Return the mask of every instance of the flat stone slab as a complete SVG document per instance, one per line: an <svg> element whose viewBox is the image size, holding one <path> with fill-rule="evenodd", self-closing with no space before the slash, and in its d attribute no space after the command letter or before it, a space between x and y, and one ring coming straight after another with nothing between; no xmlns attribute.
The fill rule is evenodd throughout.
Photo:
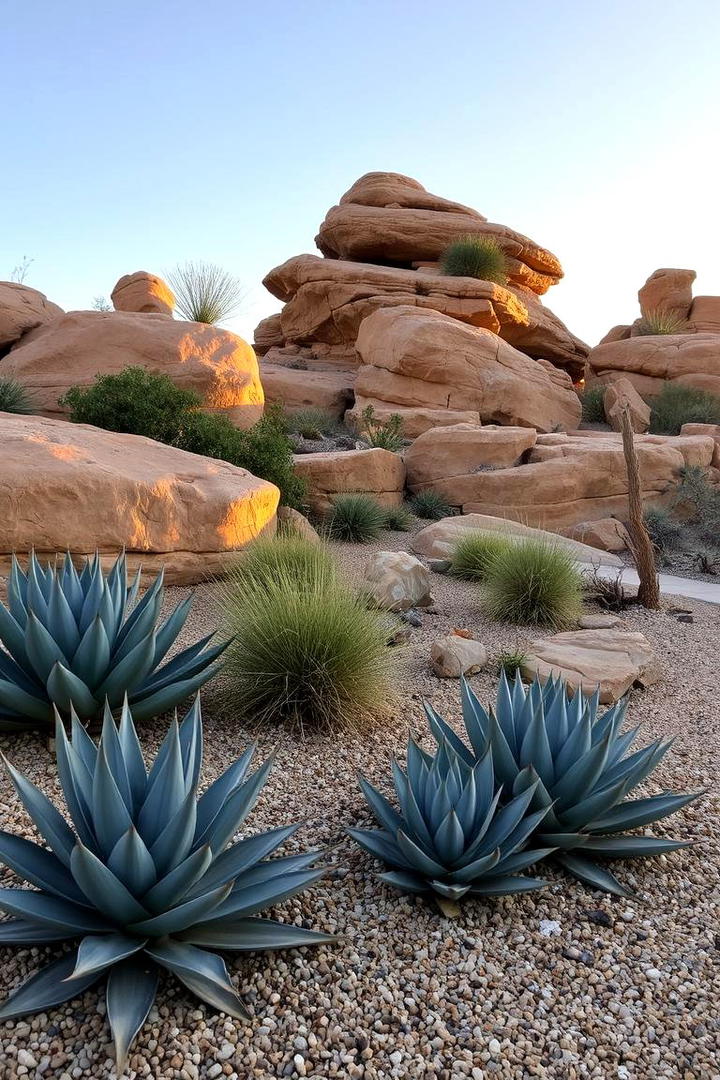
<svg viewBox="0 0 720 1080"><path fill-rule="evenodd" d="M528 656L521 666L521 675L530 681L537 676L543 683L552 677L561 677L573 693L580 689L587 694L593 694L599 685L601 703L615 703L635 685L647 686L657 681L660 673L653 649L643 633L609 629L592 629L566 632L531 642L528 648Z"/></svg>

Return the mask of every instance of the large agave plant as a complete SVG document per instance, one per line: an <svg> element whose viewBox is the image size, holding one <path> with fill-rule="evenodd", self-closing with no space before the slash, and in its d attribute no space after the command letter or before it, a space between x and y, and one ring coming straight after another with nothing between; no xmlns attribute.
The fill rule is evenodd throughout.
<svg viewBox="0 0 720 1080"><path fill-rule="evenodd" d="M492 752L488 747L477 761L470 762L443 739L434 755L427 753L411 738L407 750L407 772L393 761L392 770L398 805L397 809L363 777L359 778L361 789L380 826L381 830L349 829L349 834L364 848L393 868L379 877L404 891L433 894L441 910L450 917L457 914L457 901L465 895L504 895L532 890L546 884L540 879L515 875L550 853L549 847L527 846L527 840L549 811L546 806L528 814L536 784L532 784L500 808L500 792L495 792Z"/></svg>
<svg viewBox="0 0 720 1080"><path fill-rule="evenodd" d="M0 603L0 731L16 731L53 722L53 705L67 715L72 707L84 722L101 714L104 700L114 709L119 708L127 694L137 721L170 710L204 684L216 671L215 661L226 648L226 643L208 646L212 633L160 666L179 634L189 613L191 596L180 602L165 622L157 625L163 600L163 576L161 572L139 602L140 571L128 588L125 554L120 555L105 578L97 553L78 574L68 554L60 565L42 566L32 552L25 574L14 557L7 586L8 608Z"/></svg>
<svg viewBox="0 0 720 1080"><path fill-rule="evenodd" d="M442 744L447 740L469 768L492 748L496 787L515 795L532 790L531 809L547 811L533 840L537 845L556 850L553 858L578 879L594 887L619 895L630 895L611 872L595 863L595 858L622 859L659 854L687 846L687 842L643 835L621 835L627 831L657 821L690 803L698 795L668 793L627 801L626 796L654 771L672 743L660 740L629 754L640 728L621 733L627 707L626 698L598 716L599 692L589 697L579 691L571 698L563 681L551 679L544 686L536 679L527 690L518 675L511 688L503 672L494 709L487 712L464 680L462 684L463 717L470 743L469 748L429 705L424 706L434 735Z"/></svg>
<svg viewBox="0 0 720 1080"><path fill-rule="evenodd" d="M256 801L270 770L270 760L245 779L255 748L251 747L196 799L203 744L200 707L198 699L182 723L173 722L149 772L145 766L130 710L125 706L118 726L107 709L98 747L73 713L69 740L59 716L56 725L58 772L71 820L70 825L39 789L6 763L17 794L48 846L44 847L7 832L0 832L0 860L37 889L0 888L0 908L14 917L0 924L0 944L35 945L81 938L79 945L49 964L12 993L0 1009L0 1021L48 1009L78 995L107 975L107 1010L120 1070L124 1066L129 1046L145 1020L155 997L160 967L166 969L211 1006L240 1018L248 1015L220 957L210 950L261 950L300 946L332 940L328 935L254 916L259 911L298 893L324 872L314 868L317 851L266 860L299 826L290 825L230 843Z"/></svg>

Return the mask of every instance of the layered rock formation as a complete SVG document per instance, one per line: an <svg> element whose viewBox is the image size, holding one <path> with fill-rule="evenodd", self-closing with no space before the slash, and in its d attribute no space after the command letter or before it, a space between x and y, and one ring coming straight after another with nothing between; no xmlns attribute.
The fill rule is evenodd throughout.
<svg viewBox="0 0 720 1080"><path fill-rule="evenodd" d="M285 305L281 313L260 322L255 335L255 346L270 374L268 400L288 400L292 407L300 395L290 384L303 385L303 370L341 370L351 384L358 361L356 343L362 321L380 309L402 305L438 312L462 323L490 331L534 359L545 360L579 378L587 349L538 298L563 275L557 257L524 236L504 226L489 223L479 212L429 193L416 181L394 173L371 173L359 179L328 213L316 239L324 258L301 254L269 272L263 284ZM439 272L437 259L452 241L470 235L491 236L503 249L509 266L507 287L471 278L446 276ZM277 372L278 366L290 369L281 384Z"/></svg>
<svg viewBox="0 0 720 1080"><path fill-rule="evenodd" d="M350 493L367 493L384 506L396 506L402 503L405 484L405 465L399 455L380 448L362 450L334 451L294 456L295 471L308 482L308 502L315 513L324 513L331 505L335 495Z"/></svg>
<svg viewBox="0 0 720 1080"><path fill-rule="evenodd" d="M149 568L165 567L168 583L191 583L224 571L237 550L262 532L274 530L279 493L275 486L225 462L193 454L138 436L114 433L85 425L72 425L57 419L0 414L2 445L0 464L0 563L6 569L11 553L33 549L45 555L101 552L113 557L126 548L133 564Z"/></svg>
<svg viewBox="0 0 720 1080"><path fill-rule="evenodd" d="M629 380L642 397L653 397L659 393L667 381L675 381L720 395L720 333L683 333L685 334L641 336L606 342L591 350L586 364L586 385L613 383L621 378Z"/></svg>

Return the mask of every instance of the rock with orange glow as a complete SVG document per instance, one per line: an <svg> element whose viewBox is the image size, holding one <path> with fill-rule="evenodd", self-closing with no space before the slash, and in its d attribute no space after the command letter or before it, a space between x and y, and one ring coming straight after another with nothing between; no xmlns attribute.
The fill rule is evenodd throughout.
<svg viewBox="0 0 720 1080"><path fill-rule="evenodd" d="M63 415L59 399L72 386L88 386L100 375L117 373L127 366L141 366L152 372L169 376L176 385L195 391L201 396L205 410L225 414L237 427L248 428L262 416L264 399L256 357L252 347L233 333L207 324L174 320L155 313L105 312L70 312L27 334L2 361L4 374L23 383L33 395L42 414Z"/></svg>
<svg viewBox="0 0 720 1080"><path fill-rule="evenodd" d="M171 289L163 279L146 271L138 271L120 278L113 289L111 297L114 308L119 311L163 314L171 317L175 304L175 297Z"/></svg>
<svg viewBox="0 0 720 1080"><path fill-rule="evenodd" d="M592 349L587 359L586 372L586 384L611 383L626 377L643 398L658 395L667 381L674 381L720 395L720 333L699 332L668 335L638 336L624 340L608 341Z"/></svg>
<svg viewBox="0 0 720 1080"><path fill-rule="evenodd" d="M653 272L638 292L638 299L642 314L646 316L662 311L673 315L680 319L687 319L689 314L692 302L692 286L697 276L695 271L684 269L662 268Z"/></svg>
<svg viewBox="0 0 720 1080"><path fill-rule="evenodd" d="M48 300L44 294L23 284L12 282L0 281L0 349L4 349L16 342L29 331L62 315L63 309Z"/></svg>
<svg viewBox="0 0 720 1080"><path fill-rule="evenodd" d="M324 513L331 505L335 495L350 493L364 493L370 495L383 506L396 506L402 504L405 481L405 465L399 455L381 448L325 452L294 456L296 473L308 482L308 501L314 513Z"/></svg>
<svg viewBox="0 0 720 1080"><path fill-rule="evenodd" d="M407 434L412 437L437 424L427 424L422 410L447 411L448 423L479 421L532 428L547 432L557 428L575 428L579 422L582 408L569 376L547 362L532 360L489 331L424 308L404 306L381 308L362 322L356 345L363 362L355 384L355 415L371 404L380 417L387 412L399 414L405 421Z"/></svg>
<svg viewBox="0 0 720 1080"><path fill-rule="evenodd" d="M111 558L124 548L135 566L140 562L147 570L165 566L168 583L182 584L196 582L223 571L232 562L235 552L263 532L274 532L279 493L277 487L225 462L196 455L138 436L115 433L85 425L72 425L57 419L0 413L0 504L5 508L0 518L0 561L6 568L11 554L35 549L38 554L51 555L69 550L74 554L98 552Z"/></svg>

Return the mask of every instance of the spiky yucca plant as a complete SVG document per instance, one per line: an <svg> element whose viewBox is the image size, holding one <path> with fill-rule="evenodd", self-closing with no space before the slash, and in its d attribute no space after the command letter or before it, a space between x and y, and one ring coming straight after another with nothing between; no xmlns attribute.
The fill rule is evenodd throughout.
<svg viewBox="0 0 720 1080"><path fill-rule="evenodd" d="M154 1000L161 967L171 972L188 988L213 1007L240 1018L249 1016L216 949L241 951L288 948L331 941L328 935L254 916L260 911L302 891L324 872L314 867L318 851L267 859L299 826L289 825L230 843L256 802L271 767L270 759L246 779L255 748L251 746L197 799L203 744L199 698L180 725L175 718L149 772L146 768L130 710L125 704L118 726L107 708L98 747L73 713L69 740L59 716L56 721L57 768L70 818L70 825L42 792L6 762L15 790L48 847L0 831L0 860L36 889L0 888L0 909L14 917L0 924L1 944L34 945L81 939L79 943L17 988L0 1008L0 1021L49 1009L79 995L105 975L108 1020L114 1037L119 1070L123 1068L130 1044L142 1026Z"/></svg>
<svg viewBox="0 0 720 1080"><path fill-rule="evenodd" d="M592 861L596 858L623 859L659 854L688 846L688 842L647 836L620 834L661 819L691 802L698 794L663 794L629 801L625 797L654 771L672 743L661 740L628 754L640 728L621 733L628 702L625 698L598 716L599 692L589 697L579 691L571 698L563 681L551 679L544 686L536 679L527 690L518 675L511 686L502 672L495 707L486 712L465 680L461 680L463 717L470 744L469 748L429 704L425 708L434 737L443 744L447 740L469 768L492 748L496 787L514 796L532 790L531 809L547 812L533 840L539 846L555 849L554 859L579 880L599 889L619 895L630 895L611 872Z"/></svg>
<svg viewBox="0 0 720 1080"><path fill-rule="evenodd" d="M25 574L14 557L7 587L8 607L0 607L0 660L0 731L14 731L53 723L53 705L67 715L72 707L84 722L101 714L104 699L112 709L119 708L127 694L136 719L144 719L171 709L202 686L218 670L215 662L228 643L209 646L212 634L185 649L164 665L160 665L179 635L189 613L191 597L184 599L161 625L157 625L163 601L163 576L161 572L139 602L140 570L129 588L125 554L120 555L105 578L97 553L78 574L68 554L60 565L41 565L33 552Z"/></svg>
<svg viewBox="0 0 720 1080"><path fill-rule="evenodd" d="M500 792L495 792L492 753L489 746L478 760L471 762L456 752L446 740L441 740L436 754L427 753L411 738L408 743L406 772L394 761L392 769L399 810L363 777L359 777L360 788L382 829L378 830L348 829L349 834L366 850L393 868L379 877L404 891L433 894L442 912L451 917L458 913L456 902L465 895L507 895L539 888L546 883L538 878L516 876L519 870L525 869L550 853L551 847L527 847L527 840L549 811L547 806L528 814L536 785L531 784L503 807L499 807Z"/></svg>

